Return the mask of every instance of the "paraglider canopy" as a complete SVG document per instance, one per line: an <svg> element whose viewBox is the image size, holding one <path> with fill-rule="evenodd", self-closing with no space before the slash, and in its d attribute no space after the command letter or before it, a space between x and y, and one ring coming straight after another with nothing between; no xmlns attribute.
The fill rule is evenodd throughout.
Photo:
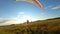
<svg viewBox="0 0 60 34"><path fill-rule="evenodd" d="M40 2L37 0L15 0L16 2L20 1L24 1L32 3L36 5L42 9L43 9L43 7L41 3L42 2Z"/></svg>

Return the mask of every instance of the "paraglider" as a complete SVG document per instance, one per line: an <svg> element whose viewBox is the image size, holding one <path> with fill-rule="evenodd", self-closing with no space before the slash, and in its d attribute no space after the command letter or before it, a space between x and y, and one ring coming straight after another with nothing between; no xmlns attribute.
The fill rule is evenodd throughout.
<svg viewBox="0 0 60 34"><path fill-rule="evenodd" d="M37 0L15 0L16 2L20 1L24 1L32 3L36 5L42 9L43 7L41 3L42 2L40 2Z"/></svg>

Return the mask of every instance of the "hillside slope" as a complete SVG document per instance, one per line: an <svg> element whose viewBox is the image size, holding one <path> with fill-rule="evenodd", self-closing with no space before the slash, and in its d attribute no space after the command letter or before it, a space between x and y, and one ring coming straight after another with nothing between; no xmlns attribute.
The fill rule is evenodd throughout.
<svg viewBox="0 0 60 34"><path fill-rule="evenodd" d="M31 22L27 24L18 24L14 25L13 23L13 25L5 26L0 26L0 34L60 34L60 18L54 18L56 19L51 19L40 21Z"/></svg>

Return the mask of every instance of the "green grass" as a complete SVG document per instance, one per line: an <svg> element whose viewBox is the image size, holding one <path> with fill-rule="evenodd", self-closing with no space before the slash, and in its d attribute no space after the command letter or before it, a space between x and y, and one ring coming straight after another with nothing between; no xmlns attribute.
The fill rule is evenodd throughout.
<svg viewBox="0 0 60 34"><path fill-rule="evenodd" d="M23 23L24 24L18 24L14 25L13 23L13 25L5 26L0 26L0 34L17 34L17 32L20 34L60 34L60 18L58 19L50 19L41 21L39 20L40 21L31 22L27 24Z"/></svg>

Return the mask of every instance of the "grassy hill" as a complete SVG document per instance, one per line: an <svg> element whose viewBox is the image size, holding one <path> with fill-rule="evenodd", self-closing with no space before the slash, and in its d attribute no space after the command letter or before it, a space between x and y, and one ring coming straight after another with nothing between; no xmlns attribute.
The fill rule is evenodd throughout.
<svg viewBox="0 0 60 34"><path fill-rule="evenodd" d="M49 19L41 21L40 20L33 22L31 22L27 24L23 23L25 24L15 24L17 25L13 24L8 26L0 26L0 34L60 34L60 18L55 18L53 19Z"/></svg>

